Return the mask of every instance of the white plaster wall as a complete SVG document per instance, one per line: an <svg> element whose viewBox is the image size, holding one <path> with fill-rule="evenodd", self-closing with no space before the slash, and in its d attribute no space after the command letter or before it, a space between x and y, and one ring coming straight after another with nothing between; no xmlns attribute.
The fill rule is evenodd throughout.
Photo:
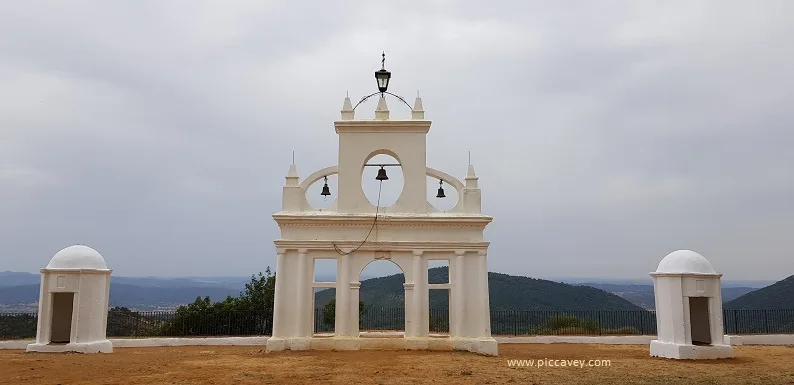
<svg viewBox="0 0 794 385"><path fill-rule="evenodd" d="M107 339L105 335L107 311L107 300L106 295L108 275L99 274L84 273L80 275L80 287L79 292L75 294L75 299L78 304L77 331L75 335L75 342L89 342Z"/></svg>
<svg viewBox="0 0 794 385"><path fill-rule="evenodd" d="M659 340L666 343L677 343L682 344L686 343L686 324L684 310L684 306L688 306L683 300L682 286L680 277L660 276L662 277L654 277L655 295L657 299L656 305L657 329Z"/></svg>
<svg viewBox="0 0 794 385"><path fill-rule="evenodd" d="M538 336L516 337L495 336L494 338L500 343L517 343L540 344L567 343L592 344L619 344L642 345L647 345L657 336Z"/></svg>
<svg viewBox="0 0 794 385"><path fill-rule="evenodd" d="M162 338L110 339L114 347L130 348L135 347L186 346L261 346L265 344L269 336L258 336L254 337ZM658 336L648 335L646 336L539 336L517 337L495 336L494 339L501 344L517 343L524 344L580 343L585 344L614 344L647 345ZM740 336L741 345L794 345L794 334L781 334L777 335L744 335ZM35 340L10 340L8 341L0 341L0 349L8 349L19 350L23 349Z"/></svg>
<svg viewBox="0 0 794 385"><path fill-rule="evenodd" d="M339 193L337 211L345 213L370 213L375 211L375 207L367 199L362 190L361 181L364 164L371 158L379 154L387 154L393 156L401 164L404 180L402 193L393 206L392 212L408 212L419 213L426 212L426 136L432 122L423 120L401 121L360 121L336 121L335 127L339 137L339 160L338 189Z"/></svg>
<svg viewBox="0 0 794 385"><path fill-rule="evenodd" d="M448 223L433 223L425 219L425 223L417 222L415 218L407 218L395 215L379 214L377 226L378 231L377 240L400 242L483 242L483 231L491 218L481 216L473 218L480 222L471 224L464 222L465 218L448 216ZM280 224L281 238L298 241L330 240L360 242L369 234L373 221L372 216L341 222L338 217L329 214L324 218L319 215L310 216L306 215L299 218L283 219L286 223ZM376 240L375 234L371 234L372 240ZM415 219L410 222L406 219Z"/></svg>

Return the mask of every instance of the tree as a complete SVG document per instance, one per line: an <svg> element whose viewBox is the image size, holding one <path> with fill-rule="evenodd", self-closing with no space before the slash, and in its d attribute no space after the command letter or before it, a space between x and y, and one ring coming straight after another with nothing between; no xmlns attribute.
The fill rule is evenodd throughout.
<svg viewBox="0 0 794 385"><path fill-rule="evenodd" d="M0 314L0 339L32 338L36 336L37 318L35 314Z"/></svg>
<svg viewBox="0 0 794 385"><path fill-rule="evenodd" d="M152 320L140 314L139 312L133 311L125 307L114 307L108 310L107 327L107 336L120 337L142 335L147 335L148 327L151 326Z"/></svg>
<svg viewBox="0 0 794 385"><path fill-rule="evenodd" d="M323 309L323 323L327 326L333 326L335 323L335 297L329 301ZM359 302L359 316L365 311L366 307L362 299Z"/></svg>
<svg viewBox="0 0 794 385"><path fill-rule="evenodd" d="M209 297L198 298L192 303L178 308L174 317L164 323L162 333L166 335L258 335L272 333L273 305L276 278L268 266L264 274L252 275L251 280L237 298L228 296L225 300L212 303Z"/></svg>

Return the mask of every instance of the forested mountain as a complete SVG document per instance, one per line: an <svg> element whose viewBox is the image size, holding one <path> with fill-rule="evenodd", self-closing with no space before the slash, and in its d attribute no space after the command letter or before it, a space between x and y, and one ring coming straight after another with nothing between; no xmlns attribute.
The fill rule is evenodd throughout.
<svg viewBox="0 0 794 385"><path fill-rule="evenodd" d="M766 287L750 292L724 304L724 309L739 309L750 310L773 309L794 309L794 275L791 276Z"/></svg>
<svg viewBox="0 0 794 385"><path fill-rule="evenodd" d="M644 310L624 299L600 289L587 286L578 286L544 280L498 273L489 273L489 286L490 306L492 310ZM360 298L367 308L404 308L404 278L402 274L388 276L361 281ZM448 307L447 290L430 290L430 308L441 309ZM448 282L448 267L436 267L428 270L429 283ZM315 308L323 308L335 295L333 288L316 292Z"/></svg>
<svg viewBox="0 0 794 385"><path fill-rule="evenodd" d="M655 301L653 285L620 284L598 283L582 283L583 286L589 286L601 289L619 296L643 308L651 310L655 308ZM722 296L723 302L726 302L758 289L747 287L722 287Z"/></svg>

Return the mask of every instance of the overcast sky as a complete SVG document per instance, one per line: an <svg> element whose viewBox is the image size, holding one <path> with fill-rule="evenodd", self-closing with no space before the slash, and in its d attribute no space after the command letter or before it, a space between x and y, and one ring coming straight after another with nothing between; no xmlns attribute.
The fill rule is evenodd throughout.
<svg viewBox="0 0 794 385"><path fill-rule="evenodd" d="M279 235L271 214L281 209L281 189L294 149L300 177L337 162L337 138L333 127L346 92L355 100L376 90L372 71L379 69L382 49L393 74L391 90L412 100L419 91L432 126L428 139L428 165L464 178L469 149L483 190L483 211L495 218L487 229L489 270L536 277L588 277L643 278L673 249L692 249L706 256L725 279L779 279L794 274L794 109L793 1L429 1L374 2L370 1L54 1L9 1L0 6L0 270L37 272L61 248L78 242L99 249L116 275L248 275L275 264L273 240ZM393 117L409 116L394 98L389 103ZM374 100L359 108L361 116L373 115Z"/></svg>

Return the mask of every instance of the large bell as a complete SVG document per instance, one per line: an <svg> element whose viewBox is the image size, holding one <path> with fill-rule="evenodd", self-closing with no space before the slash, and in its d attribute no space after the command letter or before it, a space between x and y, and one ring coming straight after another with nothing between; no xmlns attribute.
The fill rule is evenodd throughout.
<svg viewBox="0 0 794 385"><path fill-rule="evenodd" d="M325 181L324 185L322 189L321 195L326 197L331 195L329 187L327 183L327 177L325 177Z"/></svg>
<svg viewBox="0 0 794 385"><path fill-rule="evenodd" d="M375 179L379 181L389 180L387 179L389 179L386 173L386 170L385 170L382 165L381 167L378 171L378 173Z"/></svg>
<svg viewBox="0 0 794 385"><path fill-rule="evenodd" d="M443 183L440 179L439 182L439 187L436 198L444 198L446 197L445 193L443 189L442 183Z"/></svg>

